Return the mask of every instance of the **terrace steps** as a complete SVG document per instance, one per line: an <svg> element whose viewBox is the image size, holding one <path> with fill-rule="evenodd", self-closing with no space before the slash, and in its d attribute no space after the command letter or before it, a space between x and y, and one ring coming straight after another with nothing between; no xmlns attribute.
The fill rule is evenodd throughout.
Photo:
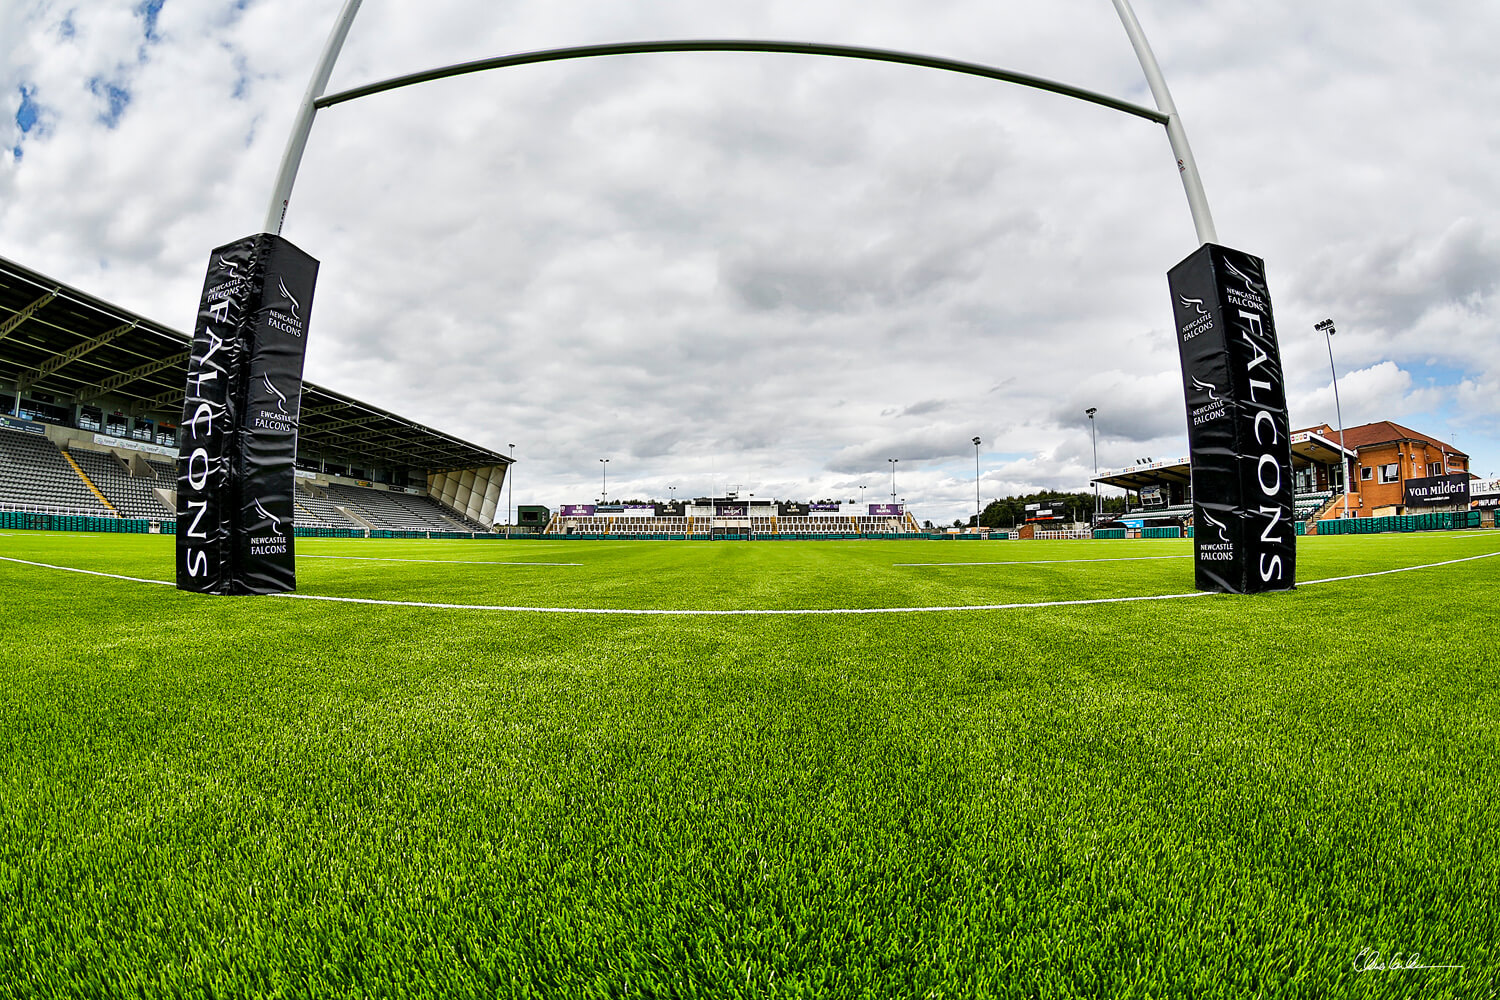
<svg viewBox="0 0 1500 1000"><path fill-rule="evenodd" d="M68 450L61 450L61 454L68 464L83 483L107 510L116 517L120 516L119 512L92 480L88 476Z"/></svg>

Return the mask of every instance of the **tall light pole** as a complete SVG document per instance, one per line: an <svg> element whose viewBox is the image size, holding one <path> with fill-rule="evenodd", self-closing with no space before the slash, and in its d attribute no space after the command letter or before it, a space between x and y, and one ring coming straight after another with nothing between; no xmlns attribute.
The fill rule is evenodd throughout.
<svg viewBox="0 0 1500 1000"><path fill-rule="evenodd" d="M607 492L607 465L610 460L609 458L600 458L602 473L602 491L601 495L603 503L608 503Z"/></svg>
<svg viewBox="0 0 1500 1000"><path fill-rule="evenodd" d="M509 536L511 528L514 524L513 515L513 459L515 444L509 443L511 463L506 470L508 501L507 530L507 537Z"/></svg>
<svg viewBox="0 0 1500 1000"><path fill-rule="evenodd" d="M895 474L896 463L899 461L895 458L888 458L891 470L891 501L893 505L896 501Z"/></svg>
<svg viewBox="0 0 1500 1000"><path fill-rule="evenodd" d="M867 489L867 485L862 484L858 487L860 491L860 502L863 506L865 502L865 490Z"/></svg>
<svg viewBox="0 0 1500 1000"><path fill-rule="evenodd" d="M1347 456L1345 449L1344 434L1337 384L1337 377L1331 345L1331 337L1336 331L1331 317L1315 324L1315 330L1324 332L1328 349L1339 431L1341 476L1343 491L1343 517L1347 519L1349 515L1349 504L1350 478Z"/></svg>
<svg viewBox="0 0 1500 1000"><path fill-rule="evenodd" d="M977 532L980 527L980 516L982 512L980 494L980 481L979 450L981 443L981 439L978 435L971 440L975 447L976 465L976 518L975 527Z"/></svg>
<svg viewBox="0 0 1500 1000"><path fill-rule="evenodd" d="M1094 517L1094 524L1099 523L1101 510L1098 481L1097 441L1095 427L1095 415L1098 408L1090 407L1085 411L1090 421L1091 439L1093 445L1095 506Z"/></svg>
<svg viewBox="0 0 1500 1000"><path fill-rule="evenodd" d="M671 502L675 503L675 491L676 487L673 485L669 485L669 498Z"/></svg>

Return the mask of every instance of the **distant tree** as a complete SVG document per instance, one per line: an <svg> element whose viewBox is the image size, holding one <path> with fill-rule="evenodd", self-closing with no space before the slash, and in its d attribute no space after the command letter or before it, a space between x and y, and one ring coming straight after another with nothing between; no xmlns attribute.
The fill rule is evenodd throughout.
<svg viewBox="0 0 1500 1000"><path fill-rule="evenodd" d="M991 500L977 519L980 526L994 528L1003 527L1012 528L1025 522L1025 506L1034 503L1050 504L1055 508L1068 510L1071 516L1078 517L1094 510L1094 496L1092 492L1066 493L1042 491L1030 494ZM1119 513L1125 511L1125 499L1121 495L1102 498L1102 509L1107 513ZM967 521L970 526L974 525L975 517L971 515Z"/></svg>

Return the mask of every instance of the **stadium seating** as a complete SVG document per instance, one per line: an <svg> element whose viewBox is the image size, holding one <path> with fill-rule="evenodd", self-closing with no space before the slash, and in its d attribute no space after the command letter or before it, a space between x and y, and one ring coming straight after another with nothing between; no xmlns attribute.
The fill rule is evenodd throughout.
<svg viewBox="0 0 1500 1000"><path fill-rule="evenodd" d="M427 497L401 492L378 490L338 483L331 483L322 487L334 508L342 508L370 528L406 531L455 531L468 532L485 529L480 525L462 518L457 513L444 509Z"/></svg>
<svg viewBox="0 0 1500 1000"><path fill-rule="evenodd" d="M1315 515L1326 502L1335 495L1333 491L1323 490L1296 494L1294 501L1294 512L1293 516L1295 520L1304 520Z"/></svg>
<svg viewBox="0 0 1500 1000"><path fill-rule="evenodd" d="M112 452L99 452L72 447L69 453L95 487L102 493L120 516L128 518L160 519L171 516L173 512L156 496L155 489L175 490L175 475L161 479L158 465L140 462L141 475L132 475L128 466Z"/></svg>
<svg viewBox="0 0 1500 1000"><path fill-rule="evenodd" d="M298 481L294 488L294 523L301 526L335 528L366 527L339 510L337 505L316 489Z"/></svg>
<svg viewBox="0 0 1500 1000"><path fill-rule="evenodd" d="M92 516L114 516L80 477L57 446L44 436L0 428L0 509Z"/></svg>
<svg viewBox="0 0 1500 1000"><path fill-rule="evenodd" d="M856 530L848 517L826 517L790 516L777 519L778 530L784 533L822 535L849 533Z"/></svg>

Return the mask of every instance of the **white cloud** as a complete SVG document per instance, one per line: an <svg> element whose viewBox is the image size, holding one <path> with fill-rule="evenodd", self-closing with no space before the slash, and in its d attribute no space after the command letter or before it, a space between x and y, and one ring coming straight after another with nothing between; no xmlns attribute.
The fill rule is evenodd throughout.
<svg viewBox="0 0 1500 1000"><path fill-rule="evenodd" d="M1331 384L1296 397L1288 402L1296 426L1310 426L1322 423L1337 427L1337 410L1341 409L1345 427L1383 420L1399 420L1407 415L1437 409L1451 396L1451 391L1429 386L1415 386L1412 374L1387 360L1371 367L1341 374L1338 379L1338 407L1335 406L1334 392ZM1432 433L1441 433L1441 428L1432 428Z"/></svg>

